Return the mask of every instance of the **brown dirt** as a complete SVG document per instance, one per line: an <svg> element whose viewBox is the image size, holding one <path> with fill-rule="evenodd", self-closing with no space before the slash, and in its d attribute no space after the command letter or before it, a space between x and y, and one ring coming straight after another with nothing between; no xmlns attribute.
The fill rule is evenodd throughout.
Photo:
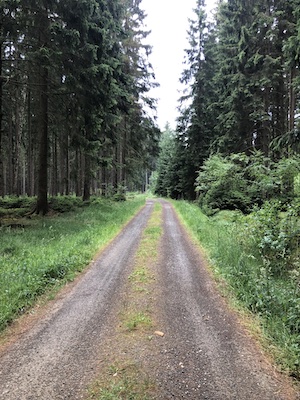
<svg viewBox="0 0 300 400"><path fill-rule="evenodd" d="M151 398L156 399L262 400L295 400L300 398L288 378L278 372L264 355L259 347L240 323L236 314L229 309L217 290L206 268L199 250L194 245L179 222L169 202L162 202L164 215L163 221L164 233L161 240L159 262L152 266L156 279L149 295L154 322L152 341L147 330L141 334L125 335L119 328L118 314L128 296L128 280L139 239L153 208L153 202L149 201L145 207L96 261L81 279L55 301L47 313L30 324L30 329L20 330L16 340L11 340L0 353L0 399L11 400L36 400L77 399L84 398L86 386L103 372L108 360L118 360L123 352L156 386ZM154 331L162 331L164 336L154 335Z"/></svg>

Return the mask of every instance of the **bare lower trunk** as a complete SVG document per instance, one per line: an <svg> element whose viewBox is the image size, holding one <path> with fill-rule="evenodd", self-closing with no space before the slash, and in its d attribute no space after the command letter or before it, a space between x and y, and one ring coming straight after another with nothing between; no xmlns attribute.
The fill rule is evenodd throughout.
<svg viewBox="0 0 300 400"><path fill-rule="evenodd" d="M3 112L2 108L3 108L2 102L3 92L3 81L1 77L2 75L2 43L0 43L0 196L4 196L4 187L3 160L2 137L2 124Z"/></svg>
<svg viewBox="0 0 300 400"><path fill-rule="evenodd" d="M39 160L38 183L38 196L37 200L36 213L45 215L48 211L48 144L48 96L47 89L48 73L47 69L43 66L41 73L42 80L40 100L40 131L39 154Z"/></svg>
<svg viewBox="0 0 300 400"><path fill-rule="evenodd" d="M41 64L39 70L40 81L39 92L40 96L39 123L39 158L38 181L38 196L37 200L36 213L45 215L48 211L48 66ZM41 11L41 16L42 24L39 20L40 26L40 33L39 40L41 49L48 47L48 42L49 22L47 10L46 8Z"/></svg>
<svg viewBox="0 0 300 400"><path fill-rule="evenodd" d="M90 198L91 178L91 170L90 159L88 155L85 157L84 180L83 197L83 201L88 201Z"/></svg>
<svg viewBox="0 0 300 400"><path fill-rule="evenodd" d="M293 66L290 73L289 98L289 114L288 129L290 132L294 130L295 126L295 117L296 101L295 90L293 86L294 79L296 74L295 72L295 68Z"/></svg>

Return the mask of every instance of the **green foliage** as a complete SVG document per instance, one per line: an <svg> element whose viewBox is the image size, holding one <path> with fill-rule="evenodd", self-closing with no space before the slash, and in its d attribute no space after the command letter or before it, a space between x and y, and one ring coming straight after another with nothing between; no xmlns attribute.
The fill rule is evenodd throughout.
<svg viewBox="0 0 300 400"><path fill-rule="evenodd" d="M235 164L230 160L225 159L218 155L214 155L205 162L196 180L197 185L196 190L199 195L199 203L208 213L217 211L220 209L240 209L244 211L247 211L251 201L246 192L246 185L245 181L241 179L242 172L239 166Z"/></svg>
<svg viewBox="0 0 300 400"><path fill-rule="evenodd" d="M227 283L227 287L243 307L258 315L263 328L264 334L268 337L274 353L274 344L276 348L275 355L279 364L296 377L300 377L300 347L299 343L300 331L300 279L299 248L299 203L295 204L283 214L280 211L278 203L270 204L248 216L244 216L238 212L221 211L212 217L207 217L194 205L178 201L173 203L185 222L205 249L216 275Z"/></svg>
<svg viewBox="0 0 300 400"><path fill-rule="evenodd" d="M94 254L106 243L113 238L121 227L136 211L144 202L144 197L139 196L125 202L115 202L98 198L92 200L91 204L72 212L54 217L45 218L34 216L22 229L13 229L4 227L0 228L0 330L33 303L38 296L46 291L48 287L59 284L60 280L70 280L89 263Z"/></svg>
<svg viewBox="0 0 300 400"><path fill-rule="evenodd" d="M116 201L126 201L126 192L127 188L126 187L122 185L118 185L117 191L118 192L113 195L113 200Z"/></svg>
<svg viewBox="0 0 300 400"><path fill-rule="evenodd" d="M69 193L76 190L77 195L89 199L91 188L97 190L112 185L116 193L119 184L130 183L137 186L134 177L147 169L152 169L160 132L152 116L156 101L148 95L149 90L156 85L151 65L148 58L152 48L145 43L149 32L144 29L145 14L141 8L141 0L90 0L72 0L43 2L35 0L25 2L6 0L1 2L0 31L0 124L1 128L0 153L0 195L25 193L29 195L38 194L37 211L47 212L47 194ZM40 132L44 133L44 145L38 140L33 140ZM39 170L44 174L34 182ZM43 192L43 205L39 200ZM47 90L40 89L47 86Z"/></svg>
<svg viewBox="0 0 300 400"><path fill-rule="evenodd" d="M0 207L5 209L24 208L30 209L30 207L33 207L35 203L35 198L33 198L22 196L19 197L11 196L8 197L0 198Z"/></svg>
<svg viewBox="0 0 300 400"><path fill-rule="evenodd" d="M157 164L157 173L154 191L157 194L164 197L169 197L172 188L174 172L173 167L174 163L175 151L175 141L174 132L167 126L165 131L162 136L160 144L160 152Z"/></svg>
<svg viewBox="0 0 300 400"><path fill-rule="evenodd" d="M272 202L266 202L263 207L253 212L247 219L247 224L245 228L245 233L257 248L261 256L264 266L269 273L275 276L282 275L286 275L286 273L299 267L299 263L298 252L300 236L300 224L299 219L300 213L299 202L296 201L287 207L285 212L282 212L282 204L276 200Z"/></svg>
<svg viewBox="0 0 300 400"><path fill-rule="evenodd" d="M218 155L214 155L207 159L198 174L196 181L196 189L199 199L199 204L205 212L213 214L219 210L227 209L232 210L238 209L245 213L249 213L255 205L260 206L269 199L277 199L282 203L282 207L290 202L295 196L295 180L299 173L299 157L292 157L280 160L278 163L272 162L268 157L264 157L260 151L249 156L242 153L225 157Z"/></svg>
<svg viewBox="0 0 300 400"><path fill-rule="evenodd" d="M51 197L49 200L49 206L51 210L61 213L72 211L75 211L77 207L82 207L83 203L82 199L74 196L57 196L55 197Z"/></svg>

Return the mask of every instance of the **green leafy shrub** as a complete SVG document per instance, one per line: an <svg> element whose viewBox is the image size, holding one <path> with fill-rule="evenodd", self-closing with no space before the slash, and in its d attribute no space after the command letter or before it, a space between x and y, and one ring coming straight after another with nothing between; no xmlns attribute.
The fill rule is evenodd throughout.
<svg viewBox="0 0 300 400"><path fill-rule="evenodd" d="M76 210L77 207L79 207L83 206L83 203L82 198L73 196L57 196L49 198L49 207L54 211L61 213L68 212Z"/></svg>
<svg viewBox="0 0 300 400"><path fill-rule="evenodd" d="M212 155L204 164L196 180L196 191L199 197L199 203L202 209L209 215L210 215L218 211L227 209L230 210L240 209L244 212L249 212L252 204L252 200L247 189L248 183L244 177L244 170L240 165L229 158L225 158L219 155Z"/></svg>
<svg viewBox="0 0 300 400"><path fill-rule="evenodd" d="M25 208L29 210L30 208L34 206L36 199L37 198L32 197L22 196L18 197L14 196L9 196L2 198L0 198L0 208L7 209L12 209Z"/></svg>
<svg viewBox="0 0 300 400"><path fill-rule="evenodd" d="M249 156L242 153L225 157L218 155L213 155L207 159L198 174L196 181L196 190L198 197L200 206L209 216L220 210L233 210L238 209L245 213L249 213L253 210L253 206L262 206L264 202L273 199L277 199L283 204L287 204L295 198L295 186L300 169L300 162L299 157L293 157L281 160L277 163L273 162L270 158L263 156L262 153L257 152Z"/></svg>
<svg viewBox="0 0 300 400"><path fill-rule="evenodd" d="M126 194L127 188L125 186L121 185L119 185L117 189L117 193L114 194L113 199L115 201L126 201Z"/></svg>
<svg viewBox="0 0 300 400"><path fill-rule="evenodd" d="M294 376L300 378L300 277L299 248L299 201L295 201L282 212L281 202L267 202L265 206L246 216L239 212L223 211L217 213L211 217L206 216L196 205L189 204L183 201L176 201L174 205L186 223L205 249L216 275L226 281L227 286L241 304L253 313L259 316L265 334L269 339L273 349L275 344L277 348L275 355L279 363Z"/></svg>
<svg viewBox="0 0 300 400"><path fill-rule="evenodd" d="M282 213L282 204L276 200L272 202L266 202L262 208L258 209L249 216L246 230L246 234L250 236L252 241L258 248L264 264L271 274L278 275L283 274L292 269L298 262L298 252L300 236L299 215L299 207L296 202L286 207L286 211Z"/></svg>

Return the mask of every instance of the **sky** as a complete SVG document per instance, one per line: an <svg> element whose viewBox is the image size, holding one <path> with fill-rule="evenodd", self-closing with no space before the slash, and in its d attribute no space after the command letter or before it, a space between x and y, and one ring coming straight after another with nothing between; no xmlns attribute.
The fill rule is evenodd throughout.
<svg viewBox="0 0 300 400"><path fill-rule="evenodd" d="M151 91L150 95L157 98L157 122L160 129L163 131L168 121L172 129L176 129L176 117L178 117L178 113L177 109L181 86L179 80L184 67L183 63L184 59L184 49L188 47L187 36L187 31L189 27L188 18L193 17L193 10L196 4L196 0L142 0L141 7L147 14L145 21L147 29L151 30L150 34L147 38L146 42L153 47L150 57L150 61L153 67L157 83L161 86ZM207 10L213 9L216 0L206 0Z"/></svg>

